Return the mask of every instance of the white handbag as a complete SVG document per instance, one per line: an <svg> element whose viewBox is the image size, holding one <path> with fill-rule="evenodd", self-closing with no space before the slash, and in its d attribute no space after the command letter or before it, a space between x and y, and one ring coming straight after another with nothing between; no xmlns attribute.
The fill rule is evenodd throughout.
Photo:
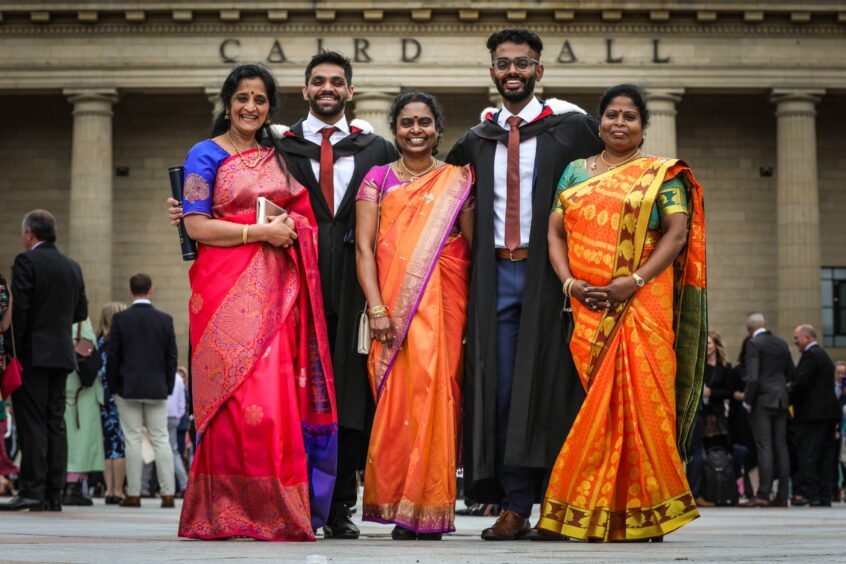
<svg viewBox="0 0 846 564"><path fill-rule="evenodd" d="M357 344L357 353L364 355L369 355L371 348L372 340L370 330L369 318L367 314L368 305L365 301L364 309L360 314L358 323ZM374 241L373 253L375 258L377 248L376 243L379 234L381 215L381 201L385 183L390 169L390 164L383 178L378 197L376 231Z"/></svg>

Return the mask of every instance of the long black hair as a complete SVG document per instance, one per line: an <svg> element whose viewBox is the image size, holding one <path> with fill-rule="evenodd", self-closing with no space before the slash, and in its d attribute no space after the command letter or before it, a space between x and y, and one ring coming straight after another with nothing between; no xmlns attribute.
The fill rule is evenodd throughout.
<svg viewBox="0 0 846 564"><path fill-rule="evenodd" d="M276 82L269 70L259 64L244 64L234 68L223 82L219 96L222 103L222 109L214 119L211 136L214 137L222 134L229 130L230 124L226 117L233 96L240 82L245 79L260 78L264 84L270 105L268 118L272 117L277 105ZM256 132L256 137L260 141L265 132L263 127Z"/></svg>
<svg viewBox="0 0 846 564"><path fill-rule="evenodd" d="M393 101L389 116L389 125L393 134L396 135L397 129L397 121L399 114L408 104L417 102L426 104L432 113L434 118L437 135L437 139L432 151L432 155L438 155L438 147L440 143L444 129L444 122L443 111L437 99L432 95L425 92L415 90L411 90L400 93Z"/></svg>

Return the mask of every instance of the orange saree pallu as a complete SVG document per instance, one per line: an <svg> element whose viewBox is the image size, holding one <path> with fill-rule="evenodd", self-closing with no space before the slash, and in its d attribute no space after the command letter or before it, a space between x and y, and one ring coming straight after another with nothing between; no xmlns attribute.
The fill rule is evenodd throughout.
<svg viewBox="0 0 846 564"><path fill-rule="evenodd" d="M247 169L237 155L225 160L219 167L214 186L214 218L242 224L255 224L255 200L263 195L288 211L296 226L298 240L287 250L258 242L226 248L201 245L198 258L190 270L192 295L189 304L194 413L199 438L181 516L179 536L205 539L244 536L265 540L314 540L313 528L324 524L335 480L337 424L332 373L317 266L317 232L306 190L285 174L272 151L254 169Z"/></svg>
<svg viewBox="0 0 846 564"><path fill-rule="evenodd" d="M367 367L377 405L365 470L364 509L363 520L395 524L420 533L454 532L454 513L458 425L461 400L462 348L469 284L469 248L463 236L451 233L474 180L470 168L447 165L407 184L401 184L385 194L381 202L381 218L376 255L382 300L388 307L397 336L390 347L374 340Z"/></svg>
<svg viewBox="0 0 846 564"><path fill-rule="evenodd" d="M572 304L575 327L570 347L587 396L555 464L541 512L540 528L573 538L612 541L645 539L665 535L699 516L683 470L682 460L702 385L706 342L705 235L701 187L682 161L647 157L584 181L561 193L569 262L574 277L602 287L618 276L630 276L652 254L661 232L647 230L650 213L662 183L678 176L686 188L689 232L687 245L673 264L641 288L624 304L610 310L592 311L574 299Z"/></svg>

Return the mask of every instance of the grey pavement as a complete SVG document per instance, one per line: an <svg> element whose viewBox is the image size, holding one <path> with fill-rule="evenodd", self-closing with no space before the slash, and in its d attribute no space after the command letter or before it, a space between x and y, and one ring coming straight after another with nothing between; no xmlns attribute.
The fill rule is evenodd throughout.
<svg viewBox="0 0 846 564"><path fill-rule="evenodd" d="M323 555L330 563L406 563L421 564L445 562L476 564L567 562L664 562L675 561L708 562L742 561L747 562L846 562L846 504L837 503L831 508L748 509L734 508L709 508L701 510L702 517L666 538L664 543L624 543L602 544L574 542L486 542L479 538L480 531L491 524L492 519L485 517L458 517L457 531L440 542L402 542L390 540L390 526L360 522L360 510L354 515L362 530L362 538L355 541L318 540L314 543L271 543L248 540L224 541L202 541L179 539L176 535L179 511L160 509L158 499L143 499L141 509L129 509L103 505L103 499L96 499L94 507L66 507L62 513L0 513L0 562L125 563L169 562L264 562L305 564L307 555Z"/></svg>

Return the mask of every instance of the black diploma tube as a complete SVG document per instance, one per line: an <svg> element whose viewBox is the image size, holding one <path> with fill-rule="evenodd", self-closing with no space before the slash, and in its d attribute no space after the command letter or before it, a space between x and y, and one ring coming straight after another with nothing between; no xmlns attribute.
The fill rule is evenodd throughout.
<svg viewBox="0 0 846 564"><path fill-rule="evenodd" d="M185 229L183 220L179 221L178 230L182 255L184 261L194 261L197 257L197 249L196 244L188 235ZM184 166L175 166L169 168L169 175L172 194L172 197L179 202L179 206L182 206L184 175Z"/></svg>

